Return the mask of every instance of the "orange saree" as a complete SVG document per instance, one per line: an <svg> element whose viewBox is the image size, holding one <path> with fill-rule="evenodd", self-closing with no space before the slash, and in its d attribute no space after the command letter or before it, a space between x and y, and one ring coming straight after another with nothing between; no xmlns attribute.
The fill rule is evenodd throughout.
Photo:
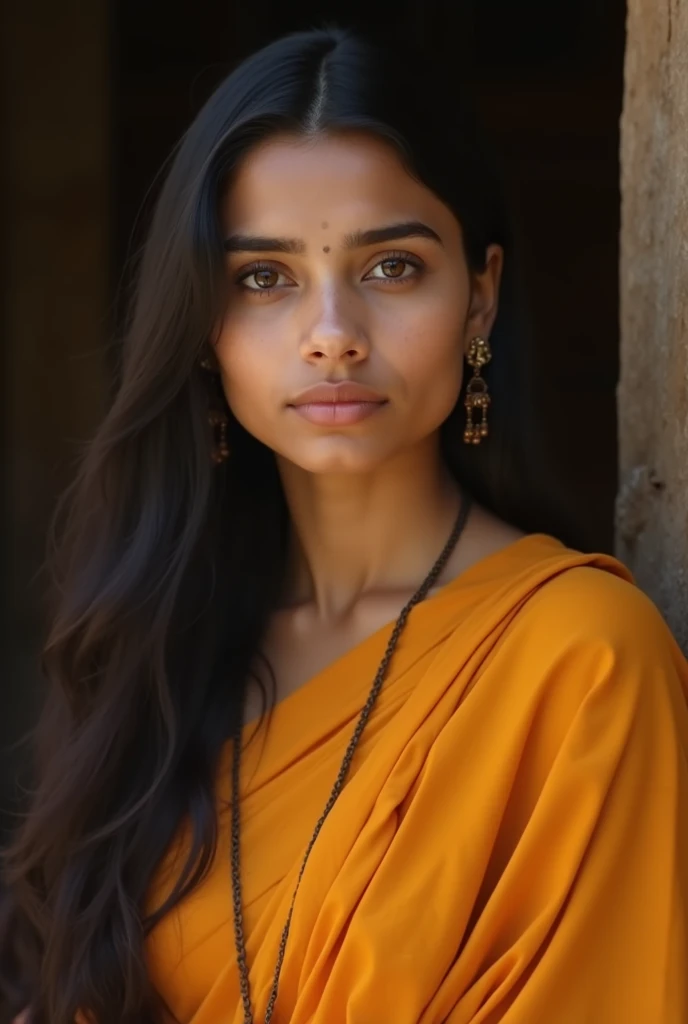
<svg viewBox="0 0 688 1024"><path fill-rule="evenodd" d="M347 783L313 848L297 897L273 1021L279 1024L682 1024L688 1021L688 666L661 617L620 564L607 556L579 554L544 535L532 535L485 559L413 610L351 767ZM376 632L277 706L268 731L255 735L242 760L242 874L251 993L257 1023L263 1019L280 938L305 848L326 801L391 630ZM217 857L206 881L159 924L146 941L152 981L178 1020L187 1024L243 1024L234 949L229 846L230 749L226 750L217 776L221 834ZM151 906L163 899L181 862L177 847L162 865L151 894Z"/></svg>

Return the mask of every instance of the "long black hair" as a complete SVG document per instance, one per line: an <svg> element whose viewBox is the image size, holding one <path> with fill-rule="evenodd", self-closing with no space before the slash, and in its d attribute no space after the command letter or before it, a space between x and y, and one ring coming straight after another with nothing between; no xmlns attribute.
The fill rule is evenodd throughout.
<svg viewBox="0 0 688 1024"><path fill-rule="evenodd" d="M36 1023L69 1024L80 1007L101 1024L152 1022L159 1011L144 969L143 940L157 921L204 876L214 854L218 830L213 786L219 755L240 715L242 700L282 578L290 522L273 455L230 416L231 458L219 468L212 465L208 407L225 401L217 381L199 366L228 295L218 203L246 152L274 133L368 132L392 145L409 172L439 196L461 222L469 268L484 270L487 246L497 242L505 248L504 277L487 378L493 398L490 440L476 449L462 443L462 397L441 431L445 461L478 501L526 531L546 531L571 541L548 488L551 476L536 451L528 344L515 308L517 263L497 176L457 82L441 80L429 59L379 47L345 30L328 28L292 34L265 47L234 70L211 96L174 151L142 251L123 334L115 393L103 422L84 451L74 480L55 510L49 545L49 627L40 660L49 695L35 735L35 785L29 808L4 860L6 894L0 931L0 990L12 1010L30 1006ZM183 819L191 821L193 844L176 888L165 906L146 918L141 907L156 867Z"/></svg>

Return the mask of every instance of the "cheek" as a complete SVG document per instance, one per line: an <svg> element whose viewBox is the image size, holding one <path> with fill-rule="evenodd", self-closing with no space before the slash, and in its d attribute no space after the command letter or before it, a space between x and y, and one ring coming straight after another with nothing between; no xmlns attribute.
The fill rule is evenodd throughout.
<svg viewBox="0 0 688 1024"><path fill-rule="evenodd" d="M221 371L223 387L228 404L236 419L252 434L260 436L260 425L268 411L269 397L275 389L275 380L279 375L279 360L270 357L269 345L259 334L251 332L245 324L240 330L234 325L225 324L218 338L216 352Z"/></svg>
<svg viewBox="0 0 688 1024"><path fill-rule="evenodd" d="M410 402L416 414L433 419L439 415L444 420L455 404L461 388L464 369L462 321L458 315L448 315L445 310L434 314L429 311L421 318L414 318L412 322L406 321L398 338L397 351L397 369L404 380Z"/></svg>

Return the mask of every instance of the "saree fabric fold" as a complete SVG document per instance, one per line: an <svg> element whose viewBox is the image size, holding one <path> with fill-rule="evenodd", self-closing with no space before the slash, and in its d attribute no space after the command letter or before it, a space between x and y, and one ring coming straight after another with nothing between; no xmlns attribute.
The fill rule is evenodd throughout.
<svg viewBox="0 0 688 1024"><path fill-rule="evenodd" d="M296 898L273 1024L685 1024L688 1019L688 665L657 610L613 557L574 552L549 536L526 536L475 565L413 609L353 761L347 781L313 848ZM263 1020L282 932L306 846L320 817L391 631L391 624L359 644L277 705L267 728L245 727L241 782L241 863L248 965L256 1024ZM218 771L219 842L209 875L148 935L146 953L151 982L182 1024L243 1024L234 942L229 845L231 744L226 745ZM183 827L155 877L149 910L165 899L182 863L189 839Z"/></svg>

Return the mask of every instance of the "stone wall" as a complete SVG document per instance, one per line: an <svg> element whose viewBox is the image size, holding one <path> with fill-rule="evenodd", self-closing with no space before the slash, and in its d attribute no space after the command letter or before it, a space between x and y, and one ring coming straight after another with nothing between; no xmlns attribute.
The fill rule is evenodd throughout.
<svg viewBox="0 0 688 1024"><path fill-rule="evenodd" d="M621 234L621 375L619 388L620 488L617 504L617 552L634 572L639 583L659 605L683 648L688 651L688 4L683 0L629 0L624 103L621 138L622 229Z"/></svg>

